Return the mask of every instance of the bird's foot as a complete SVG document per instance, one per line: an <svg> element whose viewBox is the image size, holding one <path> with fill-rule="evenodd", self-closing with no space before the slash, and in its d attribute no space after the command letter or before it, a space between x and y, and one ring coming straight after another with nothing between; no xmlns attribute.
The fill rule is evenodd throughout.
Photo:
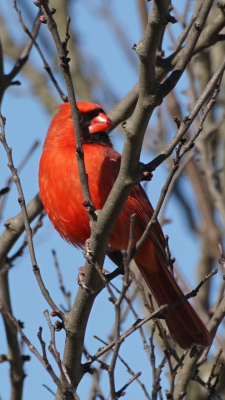
<svg viewBox="0 0 225 400"><path fill-rule="evenodd" d="M102 272L105 276L105 274L110 274L110 270L109 272L108 270L104 268L103 267Z"/></svg>
<svg viewBox="0 0 225 400"><path fill-rule="evenodd" d="M91 251L89 246L90 242L90 238L86 240L85 243L83 252L84 258L90 260L91 262L92 258L92 251Z"/></svg>
<svg viewBox="0 0 225 400"><path fill-rule="evenodd" d="M84 266L78 268L79 272L78 274L77 281L79 285L82 289L85 289L90 290L85 283L85 275L83 271L84 271Z"/></svg>

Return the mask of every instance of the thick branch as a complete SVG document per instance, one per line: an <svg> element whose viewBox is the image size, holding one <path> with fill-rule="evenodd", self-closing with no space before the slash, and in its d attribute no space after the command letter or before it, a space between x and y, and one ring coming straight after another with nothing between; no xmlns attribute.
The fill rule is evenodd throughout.
<svg viewBox="0 0 225 400"><path fill-rule="evenodd" d="M156 87L155 80L155 54L157 45L166 22L166 18L168 7L168 2L162 2L164 12L160 13L155 1L153 10L150 13L148 26L142 43L137 46L137 51L144 55L144 59L140 58L140 75L142 91L140 98L139 108L136 113L134 120L129 124L132 129L132 134L128 134L125 145L120 173L115 186L108 199L103 209L98 212L98 221L91 221L92 234L89 247L92 253L93 259L100 267L102 267L108 243L108 239L116 220L120 213L131 189L137 181L137 168L139 161L140 151L145 131L150 116L156 104L153 105L153 98L155 98ZM85 282L90 291L79 289L76 299L71 311L65 321L65 329L71 334L67 336L63 361L66 365L76 387L82 377L84 370L80 363L82 352L84 336L88 317L94 300L96 296L103 287L102 282L96 270L87 261L84 268L85 278ZM145 96L147 92L144 86L145 80L149 90L147 100ZM150 51L152 56L151 60L147 52ZM150 79L147 74L147 70L150 74Z"/></svg>

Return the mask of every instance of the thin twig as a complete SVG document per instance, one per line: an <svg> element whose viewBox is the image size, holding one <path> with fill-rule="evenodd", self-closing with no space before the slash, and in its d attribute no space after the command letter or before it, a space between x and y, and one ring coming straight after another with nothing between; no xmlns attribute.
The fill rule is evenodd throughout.
<svg viewBox="0 0 225 400"><path fill-rule="evenodd" d="M213 270L212 272L203 278L203 279L196 288L186 295L181 298L172 305L170 306L166 305L162 305L159 309L146 317L142 319L140 319L123 333L119 338L120 342L124 341L124 340L141 326L151 319L164 317L167 313L179 305L184 302L184 301L196 296L199 290L204 283L214 275L217 273L217 270ZM104 348L100 350L92 357L93 361L109 350L113 347L114 347L116 342L114 339L109 345Z"/></svg>
<svg viewBox="0 0 225 400"><path fill-rule="evenodd" d="M125 389L135 380L141 375L141 372L140 372L136 374L135 375L135 376L130 379L120 390L116 392L116 397L112 400L116 399L115 400L125 395L126 394Z"/></svg>
<svg viewBox="0 0 225 400"><path fill-rule="evenodd" d="M158 215L160 211L165 198L169 187L175 174L179 167L180 157L181 159L180 152L181 148L183 144L182 140L178 143L178 147L176 153L176 157L173 161L173 164L171 170L168 175L167 179L161 191L159 199L151 219L147 225L144 232L141 237L136 243L131 255L131 258L133 258L144 244L155 224L156 224Z"/></svg>
<svg viewBox="0 0 225 400"><path fill-rule="evenodd" d="M17 170L18 174L22 169L24 166L28 161L33 154L33 153L38 146L39 145L39 141L35 141L32 145L28 152L27 153L18 166ZM4 197L1 199L0 206L0 219L1 221L2 212L6 201L6 197ZM13 181L13 179L11 175L7 180L6 182L6 186L10 189L11 184Z"/></svg>
<svg viewBox="0 0 225 400"><path fill-rule="evenodd" d="M162 370L164 367L167 361L166 356L164 356L160 364L156 370L155 371L155 379L153 385L152 396L152 400L157 400L157 395L158 391L160 393L161 388L160 383Z"/></svg>
<svg viewBox="0 0 225 400"><path fill-rule="evenodd" d="M219 67L210 80L203 91L189 115L185 117L181 123L179 128L177 132L171 141L157 157L145 166L148 171L151 172L156 168L170 156L175 148L188 130L207 99L212 93L218 85L218 81L223 73L225 68L225 56Z"/></svg>
<svg viewBox="0 0 225 400"><path fill-rule="evenodd" d="M192 27L191 34L188 36L186 44L182 50L182 56L177 62L173 70L167 79L163 82L162 87L163 96L165 97L173 88L178 82L192 57L194 51L199 38L206 21L207 16L209 13L213 3L213 0L204 0L201 4L199 12L195 22Z"/></svg>
<svg viewBox="0 0 225 400"><path fill-rule="evenodd" d="M119 298L115 302L115 325L116 329L115 342L115 347L110 365L108 371L110 385L110 389L112 400L116 400L120 395L117 394L123 391L116 392L115 387L114 375L116 363L120 347L122 342L120 339L121 315L121 304L129 287L131 282L129 278L130 271L129 269L129 265L131 253L133 247L134 239L135 241L134 235L135 213L130 218L130 228L129 237L126 255L124 259L124 273L123 286ZM134 379L129 382L131 383Z"/></svg>
<svg viewBox="0 0 225 400"><path fill-rule="evenodd" d="M51 335L51 340L48 349L54 358L57 363L58 367L59 367L60 373L62 377L63 384L66 385L67 381L67 380L63 371L62 364L62 362L60 358L60 355L56 348L55 337L55 328L51 323L49 314L48 310L45 310L44 313L46 319L50 329Z"/></svg>
<svg viewBox="0 0 225 400"><path fill-rule="evenodd" d="M68 97L64 94L54 76L51 69L44 56L38 44L32 34L27 27L24 22L22 18L21 12L17 7L17 2L18 1L14 0L14 7L18 15L19 19L19 21L24 31L29 37L32 41L40 56L43 62L44 66L44 68L47 72L52 82L59 94L59 95L64 102L68 102Z"/></svg>
<svg viewBox="0 0 225 400"><path fill-rule="evenodd" d="M1 88L2 89L0 95L0 103L6 89L15 82L13 82L14 77L18 74L27 61L31 50L33 45L33 40L29 39L23 49L19 57L16 61L11 71L8 75L4 75L4 79L3 84ZM40 19L39 21L40 13L38 13L38 14L34 21L32 31L31 33L33 38L36 38L38 34L41 22L40 24ZM20 82L16 81L17 84L20 84Z"/></svg>
<svg viewBox="0 0 225 400"><path fill-rule="evenodd" d="M118 353L118 358L127 369L127 372L133 376L134 378L135 374L130 367ZM148 400L152 400L151 399L146 389L144 384L137 378L137 381L141 387L145 395ZM99 336L94 335L94 338L98 340L103 343L103 344L107 346L108 344L103 340L98 337ZM112 352L115 350L111 349ZM99 361L98 359L97 361Z"/></svg>
<svg viewBox="0 0 225 400"><path fill-rule="evenodd" d="M140 326L139 330L141 338L143 342L145 353L146 351L147 356L149 359L149 361L151 357L149 347L147 343L143 328L141 327ZM126 295L125 294L124 298L128 305L136 320L138 319L138 315L135 310L133 306L130 298ZM120 295L121 293L111 282L110 284Z"/></svg>
<svg viewBox="0 0 225 400"><path fill-rule="evenodd" d="M83 352L88 361L84 365L85 371L90 372L91 372L91 368L90 366L92 362L92 357L87 351L85 347L84 346ZM99 360L94 360L96 361L100 364L100 368L103 370L104 370L108 371L109 365L107 364L103 361L98 359ZM93 337L101 341L102 340L98 338L94 335Z"/></svg>
<svg viewBox="0 0 225 400"><path fill-rule="evenodd" d="M6 152L8 160L8 167L10 168L14 181L16 185L19 196L18 199L19 204L20 204L23 216L26 233L27 240L34 274L43 295L46 300L53 311L55 311L60 318L63 318L63 313L56 305L53 301L48 291L45 286L41 276L40 270L37 264L36 258L34 250L32 235L32 231L30 225L24 196L22 188L18 174L13 162L12 153L12 149L8 146L5 135L5 127L6 119L0 114L0 122L1 130L0 139Z"/></svg>
<svg viewBox="0 0 225 400"><path fill-rule="evenodd" d="M8 187L4 187L4 188L0 190L0 197L5 195L6 194L10 191L10 188Z"/></svg>
<svg viewBox="0 0 225 400"><path fill-rule="evenodd" d="M54 262L57 273L60 286L60 288L62 292L67 303L67 306L68 308L66 312L69 312L71 309L71 293L70 291L66 291L63 281L62 276L60 269L55 250L52 250L53 258L54 258Z"/></svg>
<svg viewBox="0 0 225 400"><path fill-rule="evenodd" d="M192 27L194 22L196 19L198 15L199 10L195 13L194 13L189 22L186 26L185 28L179 36L177 41L176 42L176 46L174 48L174 52L179 51L181 48L190 31Z"/></svg>
<svg viewBox="0 0 225 400"><path fill-rule="evenodd" d="M88 183L88 179L85 168L83 151L81 138L79 112L77 107L73 84L71 77L69 63L71 58L68 58L68 54L67 43L70 37L69 32L70 16L67 20L67 24L65 37L64 41L61 41L58 31L56 23L48 6L46 0L40 0L40 9L44 16L47 23L48 28L51 33L56 46L57 51L60 59L60 68L62 72L66 85L70 104L71 108L71 113L73 124L75 137L76 147L76 154L78 166L79 175L83 196L84 199L88 199L92 206L93 206L89 190ZM88 214L91 218L92 214Z"/></svg>
<svg viewBox="0 0 225 400"><path fill-rule="evenodd" d="M192 116L190 119L193 121L197 114L194 110L195 110L196 105L191 113L183 121L180 126L177 133L172 140L169 145L165 148L168 149L170 154L171 154L169 149L175 148L174 144L178 145L176 153L176 159L173 160L173 166L168 176L165 184L161 190L160 196L158 202L151 219L146 228L142 236L136 244L134 249L132 253L132 258L138 252L145 242L154 226L170 185L175 174L179 167L180 160L186 152L190 150L193 146L194 141L196 140L203 128L202 127L206 117L211 109L219 92L219 89L224 71L225 67L225 57L220 67L214 75L200 97L198 101L198 105L197 109L200 110L199 105L205 103L201 101L207 98L210 93L212 93L210 100L207 106L206 114L202 115L199 126L197 130L191 139L183 147L181 146L185 143L185 139L181 139L188 129L190 123L189 118L191 114ZM154 166L154 161L148 164L148 169L151 164L154 168L160 164L164 158L166 151L165 151L154 159L159 161ZM176 136L180 138L180 141L174 140ZM221 208L219 208L220 212L222 206L220 201ZM188 127L184 127L187 123ZM182 135L183 130L184 128L184 132ZM208 94L206 97L206 92Z"/></svg>
<svg viewBox="0 0 225 400"><path fill-rule="evenodd" d="M108 291L109 295L110 295L109 300L113 302L114 304L117 300L117 299L112 290L109 284L107 277L107 275L105 275L103 271L96 262L95 265L94 263L95 267L99 274L105 286Z"/></svg>
<svg viewBox="0 0 225 400"><path fill-rule="evenodd" d="M167 206L173 191L175 184L187 165L194 156L195 154L194 152L190 152L186 157L183 162L179 165L179 169L175 173L169 188L165 198L164 202L162 206L160 215L159 219L161 226L165 220L165 217L164 217Z"/></svg>
<svg viewBox="0 0 225 400"><path fill-rule="evenodd" d="M212 109L215 103L216 99L219 94L220 90L220 86L222 81L223 73L222 73L218 80L218 81L215 88L205 109L201 116L199 123L199 125L195 133L194 134L187 143L186 142L181 152L181 157L188 151L192 148L193 144L196 140L201 132L203 128L203 123L204 125L205 120L209 113Z"/></svg>
<svg viewBox="0 0 225 400"><path fill-rule="evenodd" d="M35 347L33 346L29 340L25 335L20 327L19 323L17 321L6 308L3 304L1 300L0 301L0 309L9 319L14 325L20 335L22 340L26 343L30 351L35 355L45 368L48 373L49 373L53 380L56 384L58 388L64 395L68 396L68 392L54 372L46 357L43 356L47 354L45 352L42 357ZM42 348L43 350L43 345Z"/></svg>
<svg viewBox="0 0 225 400"><path fill-rule="evenodd" d="M206 383L206 384L210 390L212 386L211 384L211 381L216 377L218 373L215 373L215 370L219 361L220 356L221 357L223 350L224 349L220 349L216 357L212 366L210 374Z"/></svg>
<svg viewBox="0 0 225 400"><path fill-rule="evenodd" d="M42 355L43 361L47 364L45 365L49 364L48 361L46 353L46 343L43 341L42 336L42 332L43 328L41 327L39 327L39 332L38 330L37 336L40 342L42 349Z"/></svg>
<svg viewBox="0 0 225 400"><path fill-rule="evenodd" d="M152 400L154 400L155 397L157 397L158 387L157 388L156 375L155 353L154 348L155 348L153 340L154 338L155 329L155 325L152 326L152 327L150 339L150 349L151 357L152 375L152 387L153 385L152 394Z"/></svg>
<svg viewBox="0 0 225 400"><path fill-rule="evenodd" d="M207 390L207 386L205 382L197 375L196 374L193 378L193 380L199 383L203 388ZM215 393L213 393L213 400L223 400L221 396L219 394ZM206 399L209 400L209 398ZM211 397L211 394L210 395Z"/></svg>
<svg viewBox="0 0 225 400"><path fill-rule="evenodd" d="M215 303L211 309L211 313L214 313L217 308L219 305L224 296L225 290L225 256L222 244L220 242L218 246L219 247L220 255L219 263L221 267L223 276L223 280L221 284L220 290L219 290L217 298Z"/></svg>
<svg viewBox="0 0 225 400"><path fill-rule="evenodd" d="M25 237L24 241L20 247L11 257L7 258L6 259L6 263L8 263L10 267L15 260L15 259L22 256L23 254L24 249L27 247L28 243L27 238ZM42 226L42 219L46 216L46 212L44 210L40 215L32 230L32 238L36 233Z"/></svg>
<svg viewBox="0 0 225 400"><path fill-rule="evenodd" d="M55 396L55 394L47 385L43 384L42 386L46 388L49 392Z"/></svg>

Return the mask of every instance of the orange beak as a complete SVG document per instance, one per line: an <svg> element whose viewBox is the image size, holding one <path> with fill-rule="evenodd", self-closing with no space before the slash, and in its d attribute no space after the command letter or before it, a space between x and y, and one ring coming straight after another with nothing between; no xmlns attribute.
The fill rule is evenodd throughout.
<svg viewBox="0 0 225 400"><path fill-rule="evenodd" d="M93 118L89 127L89 132L90 134L98 132L102 132L106 130L113 125L113 122L103 113L99 113L98 116Z"/></svg>

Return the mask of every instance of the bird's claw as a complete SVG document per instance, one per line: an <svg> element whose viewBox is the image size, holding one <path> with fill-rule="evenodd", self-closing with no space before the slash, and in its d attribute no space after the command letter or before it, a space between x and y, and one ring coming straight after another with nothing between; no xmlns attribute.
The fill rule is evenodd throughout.
<svg viewBox="0 0 225 400"><path fill-rule="evenodd" d="M111 272L106 269L104 268L103 267L102 272L105 276L105 274L109 274Z"/></svg>
<svg viewBox="0 0 225 400"><path fill-rule="evenodd" d="M79 271L77 279L77 281L79 285L82 289L86 289L89 290L89 289L85 283L84 276L85 278L85 275L83 271L84 269L84 267L79 267L78 269Z"/></svg>
<svg viewBox="0 0 225 400"><path fill-rule="evenodd" d="M90 238L86 240L85 243L83 252L84 258L88 259L89 261L92 257L92 252L89 247L90 242Z"/></svg>

